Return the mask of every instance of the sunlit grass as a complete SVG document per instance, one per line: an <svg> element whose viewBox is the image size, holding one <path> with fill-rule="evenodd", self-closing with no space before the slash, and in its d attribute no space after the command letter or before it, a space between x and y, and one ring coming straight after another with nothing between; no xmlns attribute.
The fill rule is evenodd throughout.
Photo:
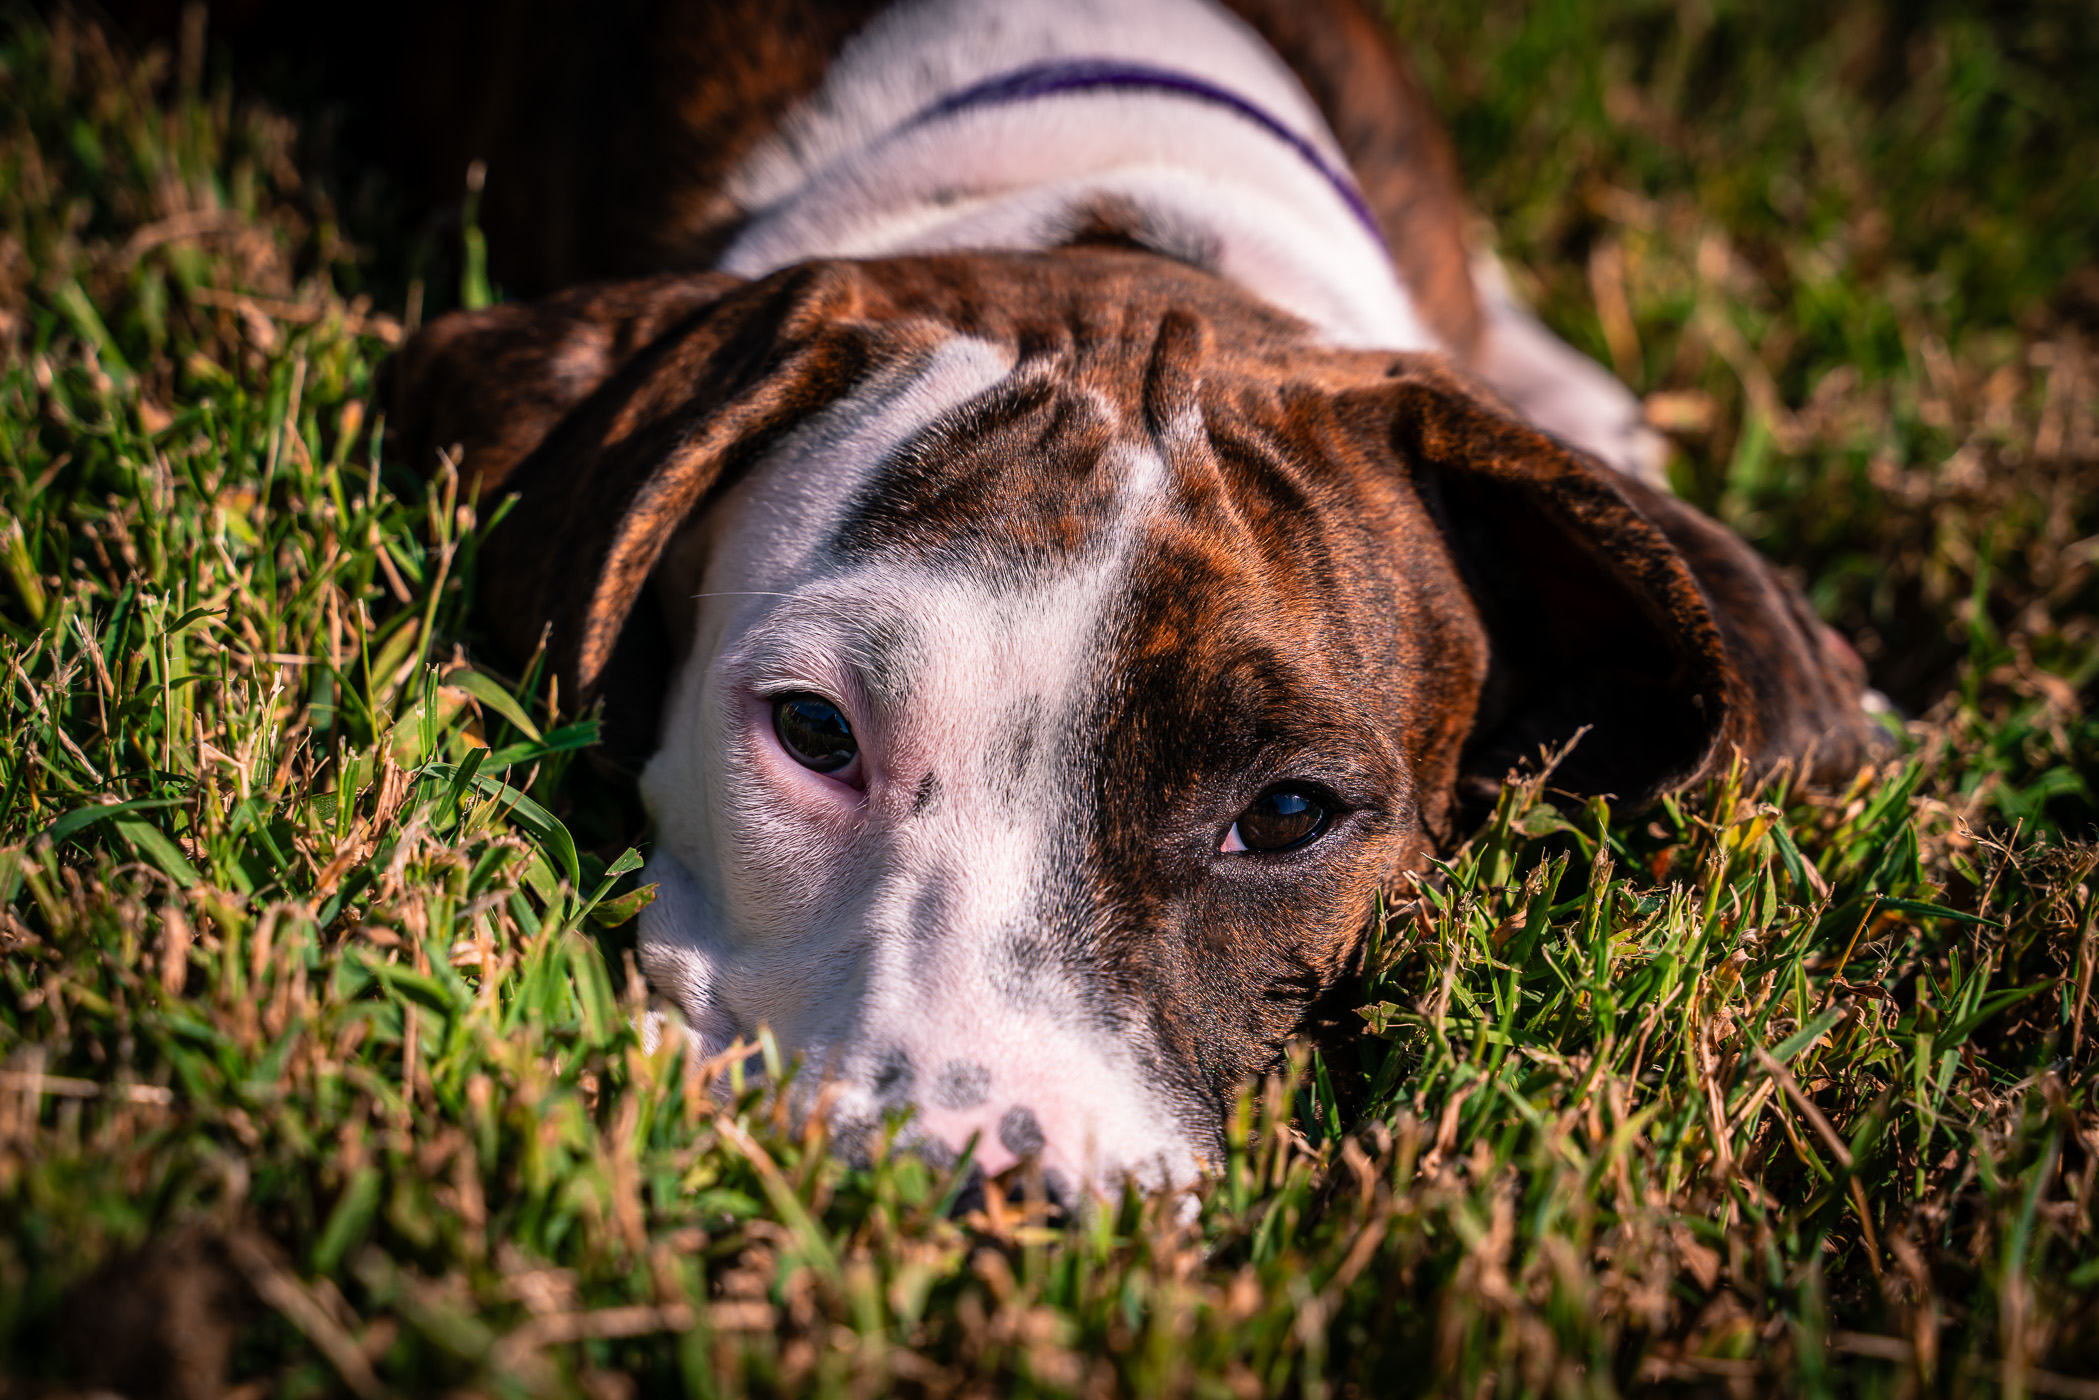
<svg viewBox="0 0 2099 1400"><path fill-rule="evenodd" d="M713 1095L675 1046L644 1050L628 933L644 831L537 665L501 674L472 650L473 553L492 512L383 459L372 376L406 317L338 293L363 281L319 182L300 175L287 123L185 78L194 64L117 59L91 29L16 20L4 43L0 428L0 1377L26 1394L89 1385L138 1394L519 1393L1598 1394L1663 1387L1764 1392L2099 1394L2095 954L2089 689L2095 378L2075 319L1990 322L1990 297L2035 298L2022 273L1937 305L1902 301L1902 270L1831 274L1882 350L1818 349L1798 284L1741 276L1708 247L1788 248L1786 223L1710 194L1711 163L1763 150L1719 118L1674 167L1555 155L1654 204L1601 225L1602 271L1521 198L1523 155L1625 130L1692 91L1662 68L1623 77L1648 107L1537 106L1518 55L1471 86L1433 72L1467 152L1513 163L1473 175L1550 315L1605 356L1635 347L1628 377L1681 419L1686 484L1804 567L1833 615L1933 653L1909 699L1935 706L1903 759L1834 793L1732 776L1641 814L1551 806L1536 779L1508 787L1492 822L1390 907L1373 936L1355 1035L1246 1090L1219 1173L1195 1203L1136 1195L1058 1220L1019 1172L956 1216L959 1174L881 1147L848 1161L762 1088ZM1868 142L1871 101L1838 93L1837 133ZM1737 325L1743 341L1678 336L1705 315ZM1640 53L1630 21L1581 36ZM1488 28L1477 63L1529 41Z"/></svg>

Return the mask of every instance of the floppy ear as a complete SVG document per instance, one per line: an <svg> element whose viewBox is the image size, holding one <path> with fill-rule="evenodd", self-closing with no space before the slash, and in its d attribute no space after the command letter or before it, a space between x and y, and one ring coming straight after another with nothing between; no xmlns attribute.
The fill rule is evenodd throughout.
<svg viewBox="0 0 2099 1400"><path fill-rule="evenodd" d="M387 404L389 446L419 472L435 471L438 453L460 448L463 485L493 502L512 469L542 443L557 422L651 342L742 283L728 274L711 273L580 288L537 302L450 313L423 328L382 367L382 397Z"/></svg>
<svg viewBox="0 0 2099 1400"><path fill-rule="evenodd" d="M484 517L503 496L517 497L478 554L476 610L501 650L521 662L545 635L567 709L605 695L605 744L614 762L638 760L651 749L672 648L653 609L634 608L653 568L677 529L789 428L853 387L870 362L858 277L847 264L799 267L750 285L720 274L660 278L567 293L538 304L450 315L421 332L400 353L389 394L395 446L425 471L451 443L463 446L462 476L480 492Z"/></svg>
<svg viewBox="0 0 2099 1400"><path fill-rule="evenodd" d="M1636 805L1713 773L1738 751L1759 772L1784 759L1809 760L1821 776L1849 775L1886 740L1861 706L1865 677L1855 655L1815 618L1798 592L1733 534L1677 500L1556 443L1501 412L1444 370L1424 365L1402 368L1392 420L1394 444L1447 540L1487 634L1490 663L1474 726L1461 758L1461 793L1487 799L1511 766L1587 731L1553 774L1553 787L1578 794L1606 793Z"/></svg>

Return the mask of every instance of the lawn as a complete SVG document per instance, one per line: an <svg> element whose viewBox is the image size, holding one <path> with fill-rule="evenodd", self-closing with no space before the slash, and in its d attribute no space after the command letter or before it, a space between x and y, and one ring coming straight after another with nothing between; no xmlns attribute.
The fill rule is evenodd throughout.
<svg viewBox="0 0 2099 1400"><path fill-rule="evenodd" d="M1423 0L1394 8L1516 282L1560 331L1626 377L1677 443L1676 486L1796 572L1910 718L1900 757L1834 791L1736 774L1643 812L1554 807L1535 777L1508 785L1494 818L1373 929L1357 1034L1302 1052L1239 1102L1227 1166L1196 1203L1137 1195L1053 1219L1023 1173L958 1213L959 1178L900 1151L847 1162L767 1089L793 1071L766 1042L732 1096L632 1028L646 995L630 953L647 832L631 794L589 762L593 717L567 711L541 666L495 670L475 647L474 553L496 510L386 458L373 376L418 315L489 294L458 233L408 225L313 134L325 114L265 102L207 48L135 53L78 17L0 19L0 1395L765 1394L1969 1394L2099 1397L2099 1008L2092 997L2099 909L2099 623L2099 33L2087 7Z"/></svg>

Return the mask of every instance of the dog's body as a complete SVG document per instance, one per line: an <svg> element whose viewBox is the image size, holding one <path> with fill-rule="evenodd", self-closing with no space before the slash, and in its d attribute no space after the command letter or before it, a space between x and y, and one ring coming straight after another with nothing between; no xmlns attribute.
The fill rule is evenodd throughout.
<svg viewBox="0 0 2099 1400"><path fill-rule="evenodd" d="M1456 192L1434 130L1371 22L1344 2L912 0L887 7L675 6L661 18L688 93L658 137L672 177L561 242L623 241L628 260L697 269L438 322L403 355L397 422L413 451L460 441L483 488L522 494L484 554L484 612L520 652L549 624L564 675L629 731L658 736L641 784L658 827L641 951L652 981L708 1050L767 1025L837 1086L841 1125L909 1108L928 1143L977 1149L989 1171L1037 1153L1055 1181L1186 1180L1215 1157L1223 1106L1346 977L1375 897L1459 830L1462 792L1589 726L1558 780L1638 801L1743 756L1853 765L1872 743L1854 660L1741 544L1652 485L1657 458L1631 395L1470 274ZM1446 366L1452 360L1497 388L1517 417Z"/></svg>

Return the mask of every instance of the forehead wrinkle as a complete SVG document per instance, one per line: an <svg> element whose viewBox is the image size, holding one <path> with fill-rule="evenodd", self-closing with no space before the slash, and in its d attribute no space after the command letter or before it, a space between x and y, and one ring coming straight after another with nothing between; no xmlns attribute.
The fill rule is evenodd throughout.
<svg viewBox="0 0 2099 1400"><path fill-rule="evenodd" d="M854 559L907 553L1022 578L1126 543L1132 522L1172 488L1172 458L1201 448L1201 420L1192 397L1181 396L1168 440L1160 440L1140 404L1146 385L1142 355L1151 341L1134 337L1075 363L1061 341L1053 352L1021 351L1017 368L998 384L933 418L891 451L870 477L832 539L837 553Z"/></svg>
<svg viewBox="0 0 2099 1400"><path fill-rule="evenodd" d="M1182 539L1201 542L1202 560L1219 575L1218 590L1247 603L1264 602L1271 616L1322 642L1338 675L1359 673L1397 660L1395 645L1407 626L1405 593L1394 570L1395 533L1417 522L1394 508L1400 491L1353 469L1330 433L1322 432L1324 414L1290 414L1264 432L1228 405L1215 408L1207 439L1214 447L1204 467L1183 474L1188 484L1179 494L1177 529Z"/></svg>
<svg viewBox="0 0 2099 1400"><path fill-rule="evenodd" d="M975 336L958 334L891 364L865 386L831 408L810 418L797 432L806 455L874 450L885 455L920 430L917 426L953 414L961 406L1010 382L1017 366L1010 347Z"/></svg>

